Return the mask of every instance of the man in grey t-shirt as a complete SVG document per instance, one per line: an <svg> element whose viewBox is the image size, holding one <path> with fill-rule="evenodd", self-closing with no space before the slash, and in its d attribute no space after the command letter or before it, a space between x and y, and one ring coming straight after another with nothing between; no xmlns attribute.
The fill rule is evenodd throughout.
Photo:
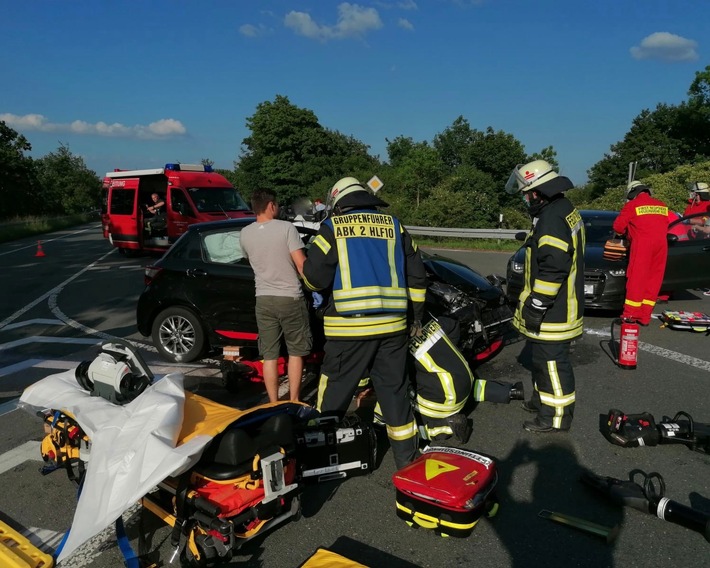
<svg viewBox="0 0 710 568"><path fill-rule="evenodd" d="M256 222L242 229L240 239L242 251L247 256L255 274L256 298L256 317L259 334L259 351L264 360L263 368L264 382L271 403L278 400L278 360L280 353L282 336L285 341L288 354L288 372L290 399L295 401L299 399L304 357L310 353L312 342L308 311L299 278L305 260L304 245L294 224L277 219L278 207L275 193L270 190L256 190L251 197L251 205L256 214Z"/></svg>

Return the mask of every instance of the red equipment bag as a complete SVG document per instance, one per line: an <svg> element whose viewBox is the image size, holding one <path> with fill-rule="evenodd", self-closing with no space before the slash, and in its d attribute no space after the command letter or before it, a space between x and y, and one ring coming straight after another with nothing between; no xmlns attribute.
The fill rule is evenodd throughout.
<svg viewBox="0 0 710 568"><path fill-rule="evenodd" d="M409 526L433 529L438 535L464 537L469 536L483 513L490 517L494 516L498 507L495 491L498 476L495 462L492 458L470 451L456 448L435 446L426 448L420 457L393 475L393 480L396 490L396 500L397 516L405 520Z"/></svg>

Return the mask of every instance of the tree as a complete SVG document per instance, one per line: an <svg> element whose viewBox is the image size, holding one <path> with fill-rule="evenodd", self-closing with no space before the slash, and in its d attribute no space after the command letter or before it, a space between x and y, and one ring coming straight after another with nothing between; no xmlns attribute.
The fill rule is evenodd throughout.
<svg viewBox="0 0 710 568"><path fill-rule="evenodd" d="M259 104L255 113L246 120L252 134L243 140L241 154L235 164L236 172L240 188L251 191L258 186L273 189L285 205L297 199L307 196L327 178L331 184L344 175L355 175L360 171L377 167L380 162L368 155L368 147L352 137L324 128L312 111L294 106L286 96L277 95L273 102L267 101Z"/></svg>
<svg viewBox="0 0 710 568"><path fill-rule="evenodd" d="M590 184L594 197L601 196L607 189L627 183L628 162L637 161L638 165L636 176L639 179L654 174L666 173L683 164L701 161L710 157L710 65L703 71L697 73L688 90L688 100L678 105L658 104L654 110L644 109L632 122L631 127L622 140L611 146L610 151L588 171Z"/></svg>
<svg viewBox="0 0 710 568"><path fill-rule="evenodd" d="M0 218L6 218L16 215L24 215L32 213L37 201L37 193L38 187L32 158L24 155L31 150L31 145L25 137L6 125L5 121L0 121Z"/></svg>
<svg viewBox="0 0 710 568"><path fill-rule="evenodd" d="M433 140L433 146L438 152L445 167L452 171L457 167L466 162L466 155L469 151L470 146L474 143L476 133L471 127L469 123L462 115L454 120L451 126L447 127L443 132L436 135Z"/></svg>
<svg viewBox="0 0 710 568"><path fill-rule="evenodd" d="M81 157L74 156L67 145L61 143L56 152L50 153L36 161L37 167L37 174L42 190L42 205L39 212L46 214L65 214L78 213L99 207L101 196L101 182L94 171L88 169Z"/></svg>

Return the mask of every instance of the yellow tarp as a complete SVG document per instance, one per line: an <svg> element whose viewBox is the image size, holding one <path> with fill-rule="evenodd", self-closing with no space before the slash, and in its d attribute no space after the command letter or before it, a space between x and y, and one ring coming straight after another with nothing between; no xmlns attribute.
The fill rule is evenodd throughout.
<svg viewBox="0 0 710 568"><path fill-rule="evenodd" d="M348 559L340 555L323 548L319 548L300 568L368 568L367 566Z"/></svg>
<svg viewBox="0 0 710 568"><path fill-rule="evenodd" d="M225 430L230 424L247 415L257 411L289 404L307 407L308 405L302 403L288 402L277 402L260 405L244 410L237 409L220 404L201 396L185 391L184 415L180 433L178 437L177 445L180 445L199 435L204 435L213 437Z"/></svg>

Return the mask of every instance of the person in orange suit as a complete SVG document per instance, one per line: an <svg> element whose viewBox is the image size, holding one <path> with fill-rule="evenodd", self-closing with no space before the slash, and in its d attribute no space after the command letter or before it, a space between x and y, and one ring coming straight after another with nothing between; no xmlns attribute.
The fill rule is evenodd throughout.
<svg viewBox="0 0 710 568"><path fill-rule="evenodd" d="M627 186L627 201L613 224L613 230L620 235L625 235L630 244L629 261L627 271L626 295L621 319L633 321L645 326L649 325L653 309L656 303L665 272L668 248L667 241L667 233L669 221L668 208L662 201L652 197L650 188L638 181L633 181Z"/></svg>

